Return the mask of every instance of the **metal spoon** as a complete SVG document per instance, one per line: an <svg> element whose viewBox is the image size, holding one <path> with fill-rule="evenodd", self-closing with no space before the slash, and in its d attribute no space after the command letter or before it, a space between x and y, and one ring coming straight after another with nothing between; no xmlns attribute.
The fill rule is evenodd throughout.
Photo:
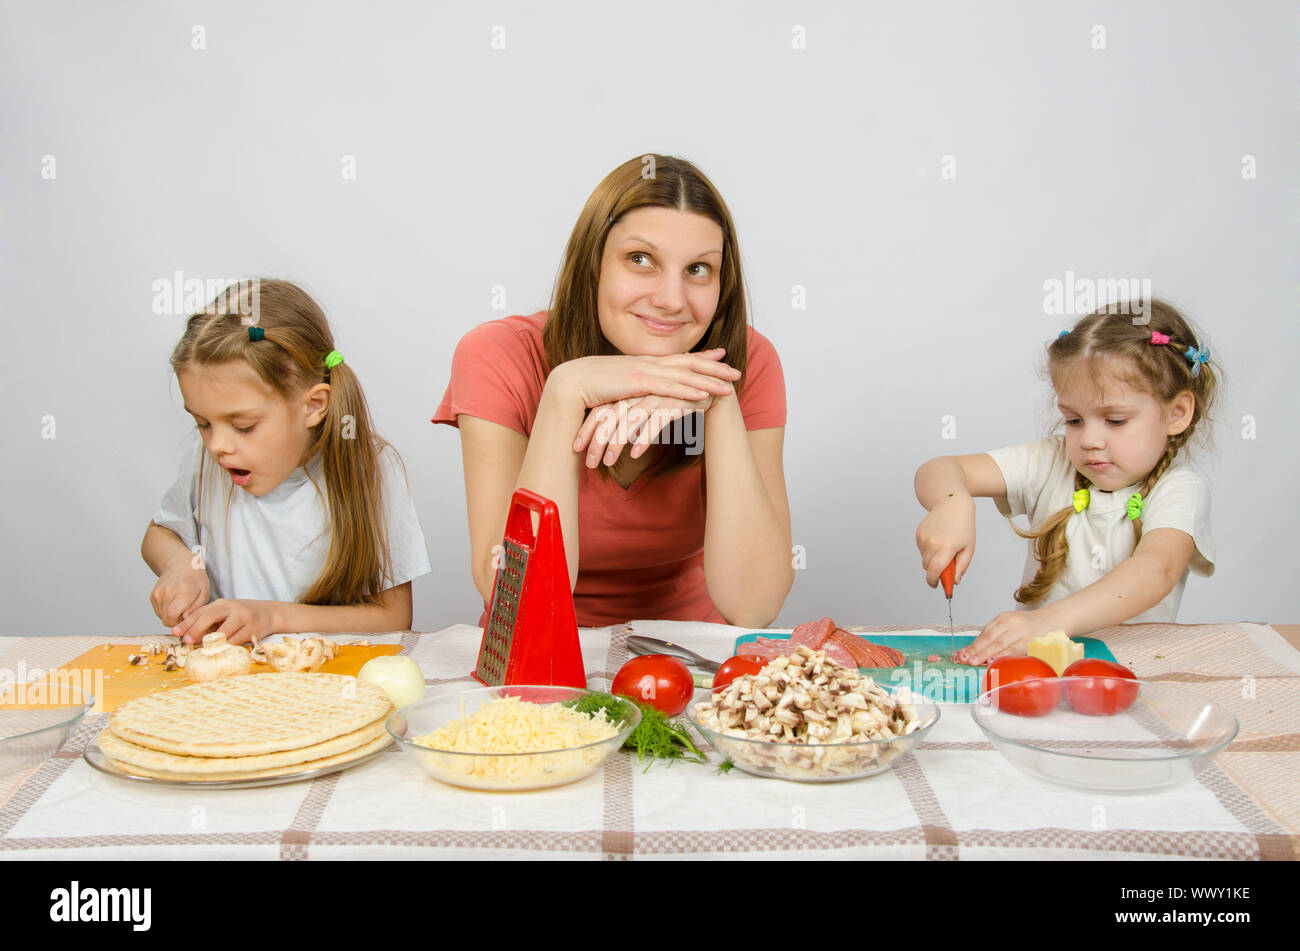
<svg viewBox="0 0 1300 951"><path fill-rule="evenodd" d="M694 667L709 673L715 673L721 666L719 662L709 660L689 649L674 643L655 638L637 635L627 637L627 647L635 654L664 654L675 657Z"/></svg>

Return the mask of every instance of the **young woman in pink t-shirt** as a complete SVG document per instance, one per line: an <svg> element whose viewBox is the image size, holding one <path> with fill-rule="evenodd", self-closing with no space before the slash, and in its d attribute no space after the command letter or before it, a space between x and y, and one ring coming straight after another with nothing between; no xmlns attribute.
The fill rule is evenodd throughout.
<svg viewBox="0 0 1300 951"><path fill-rule="evenodd" d="M678 158L649 154L630 160L611 172L589 197L570 238L549 312L490 321L467 333L456 349L450 384L432 421L459 426L462 442L474 581L487 604L494 581L494 547L501 543L512 492L522 486L557 502L579 625L598 626L639 618L702 620L760 628L773 622L793 582L790 518L782 461L786 400L780 362L771 343L748 326L735 225L721 196L697 168Z"/></svg>

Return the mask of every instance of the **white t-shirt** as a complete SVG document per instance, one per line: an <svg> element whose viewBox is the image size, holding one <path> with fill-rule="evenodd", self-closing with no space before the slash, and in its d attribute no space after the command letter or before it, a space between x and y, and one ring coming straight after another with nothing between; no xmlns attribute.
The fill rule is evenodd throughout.
<svg viewBox="0 0 1300 951"><path fill-rule="evenodd" d="M202 517L203 556L211 587L211 597L298 602L320 575L328 554L330 534L320 455L293 471L280 486L259 498L233 485L223 470L210 460L204 474ZM383 502L393 575L383 586L386 591L431 571L423 532L396 451L386 446L379 456ZM198 520L198 475L201 459L207 457L197 436L184 456L179 476L166 494L152 521L175 532L191 549L200 544Z"/></svg>
<svg viewBox="0 0 1300 951"><path fill-rule="evenodd" d="M1210 488L1203 477L1176 459L1143 501L1141 518L1143 535L1160 528L1177 528L1191 536L1196 546L1189 565L1173 589L1159 604L1125 623L1175 622L1189 570L1208 577L1214 573L1215 548L1210 528ZM1089 506L1081 513L1072 513L1066 524L1068 555L1066 567L1041 604L1055 602L1098 581L1116 565L1133 554L1133 527L1126 513L1127 502L1140 486L1134 485L1110 493L1090 485ZM1055 513L1072 504L1075 470L1068 457L1064 436L1058 435L1030 443L1007 447L988 453L1001 470L1007 486L1007 503L998 507L1008 518L1026 514L1034 530ZM1040 566L1034 554L1034 540L1030 540L1022 584L1031 581Z"/></svg>

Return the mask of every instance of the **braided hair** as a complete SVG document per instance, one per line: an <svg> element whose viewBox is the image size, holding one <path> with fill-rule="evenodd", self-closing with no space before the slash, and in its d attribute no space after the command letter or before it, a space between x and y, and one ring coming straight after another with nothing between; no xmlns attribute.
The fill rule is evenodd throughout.
<svg viewBox="0 0 1300 951"><path fill-rule="evenodd" d="M1142 310L1149 321L1137 324L1129 314L1118 314L1109 306L1080 319L1073 329L1048 345L1048 372L1056 384L1066 372L1085 365L1096 377L1103 367L1107 373L1119 373L1126 383L1168 405L1183 391L1193 396L1192 420L1182 432L1168 436L1162 455L1137 491L1145 499L1191 438L1199 421L1210 413L1220 385L1220 375L1200 354L1210 352L1204 341L1174 307L1159 299L1150 301ZM1034 551L1039 567L1033 579L1019 588L1013 595L1018 602L1031 605L1043 601L1065 568L1068 556L1066 525L1075 511L1072 504L1052 514L1041 526L1026 533L1012 522L1015 532L1034 541ZM1133 519L1135 549L1142 536L1141 517ZM1089 487L1089 480L1076 469L1075 490ZM1167 338L1167 343L1153 344L1153 333Z"/></svg>

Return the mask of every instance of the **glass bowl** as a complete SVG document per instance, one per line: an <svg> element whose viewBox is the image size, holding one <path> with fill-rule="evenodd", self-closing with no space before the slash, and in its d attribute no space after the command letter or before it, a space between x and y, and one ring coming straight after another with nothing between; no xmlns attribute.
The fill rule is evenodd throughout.
<svg viewBox="0 0 1300 951"><path fill-rule="evenodd" d="M1042 780L1095 792L1142 792L1168 788L1192 778L1237 736L1240 724L1232 713L1191 685L1098 677L1060 677L1060 699L1042 716L1025 716L1008 713L1000 695L1018 685L1005 685L983 694L971 706L971 716L997 750L1019 769ZM1114 690L1118 684L1133 685L1137 696L1120 700L1132 704L1110 715L1090 715L1078 712L1071 706L1071 692Z"/></svg>
<svg viewBox="0 0 1300 951"><path fill-rule="evenodd" d="M387 720L386 727L401 749L432 777L447 784L480 790L522 790L546 788L577 781L599 770L612 753L619 749L641 720L640 710L631 702L619 697L620 715L614 724L620 729L615 736L578 747L522 753L477 753L434 750L413 741L476 711L483 705L504 697L515 696L526 702L547 704L577 700L592 692L583 689L557 686L519 685L468 688L458 683L430 693L424 699L395 711Z"/></svg>
<svg viewBox="0 0 1300 951"><path fill-rule="evenodd" d="M935 704L909 698L921 724L916 730L901 737L850 743L789 743L728 735L702 725L695 716L693 703L686 713L688 720L713 748L743 771L756 776L806 782L836 782L873 776L891 769L898 758L912 749L940 719L940 708Z"/></svg>
<svg viewBox="0 0 1300 951"><path fill-rule="evenodd" d="M51 757L63 745L74 728L94 705L94 697L86 691L57 682L37 682L0 685L0 778L36 767Z"/></svg>

